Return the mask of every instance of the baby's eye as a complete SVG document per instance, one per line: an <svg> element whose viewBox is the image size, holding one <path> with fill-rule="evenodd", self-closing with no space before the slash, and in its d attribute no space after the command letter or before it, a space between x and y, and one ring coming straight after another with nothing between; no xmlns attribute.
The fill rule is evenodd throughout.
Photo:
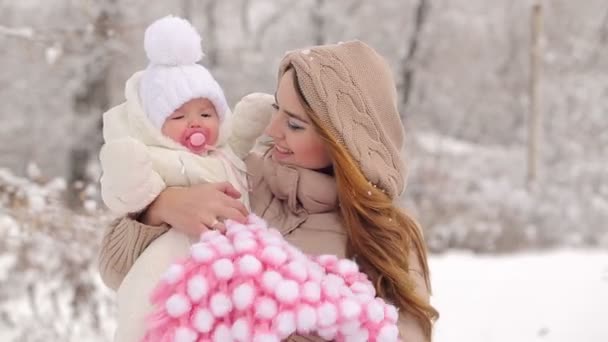
<svg viewBox="0 0 608 342"><path fill-rule="evenodd" d="M210 118L212 115L208 113L202 113L201 116L206 118Z"/></svg>
<svg viewBox="0 0 608 342"><path fill-rule="evenodd" d="M278 111L279 109L278 105L275 103L273 103L272 106L274 109Z"/></svg>
<svg viewBox="0 0 608 342"><path fill-rule="evenodd" d="M172 120L176 120L183 119L184 117L184 115L179 115L171 117Z"/></svg>

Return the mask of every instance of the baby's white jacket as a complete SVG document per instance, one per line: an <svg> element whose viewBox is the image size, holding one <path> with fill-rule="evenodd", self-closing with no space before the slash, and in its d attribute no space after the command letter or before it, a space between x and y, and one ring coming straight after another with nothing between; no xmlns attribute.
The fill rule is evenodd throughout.
<svg viewBox="0 0 608 342"><path fill-rule="evenodd" d="M102 170L101 185L101 193L104 203L115 213L121 215L138 212L144 209L168 186L188 186L196 184L228 181L242 194L241 201L249 208L246 167L243 161L271 119L273 98L267 94L251 94L243 98L236 107L233 115L227 114L221 125L216 149L202 156L190 152L187 148L165 136L153 126L143 111L137 91L142 72L137 72L126 82L125 91L126 101L103 114L103 132L104 144L99 152Z"/></svg>

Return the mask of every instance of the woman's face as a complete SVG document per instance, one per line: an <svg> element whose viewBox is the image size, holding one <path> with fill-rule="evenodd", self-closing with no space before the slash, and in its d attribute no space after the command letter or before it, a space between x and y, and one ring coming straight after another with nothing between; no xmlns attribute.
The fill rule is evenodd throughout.
<svg viewBox="0 0 608 342"><path fill-rule="evenodd" d="M275 96L275 102L274 106L277 111L266 130L266 134L274 140L274 146L271 152L274 160L282 164L291 165L309 169L323 169L331 165L331 160L323 141L313 125L298 97L294 84L294 70L289 70L281 77Z"/></svg>

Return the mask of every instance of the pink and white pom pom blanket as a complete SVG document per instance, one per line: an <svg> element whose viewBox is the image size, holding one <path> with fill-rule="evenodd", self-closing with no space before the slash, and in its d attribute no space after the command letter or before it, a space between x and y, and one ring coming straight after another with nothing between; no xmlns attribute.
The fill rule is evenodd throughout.
<svg viewBox="0 0 608 342"><path fill-rule="evenodd" d="M247 341L262 342L281 341L293 333L317 335L325 340L346 341L398 341L397 309L376 296L373 285L353 261L328 255L311 258L286 242L277 230L270 228L257 216L251 215L246 225L228 221L226 235L213 231L203 234L200 241L192 246L188 257L170 266L152 295L155 311L149 318L144 342Z"/></svg>

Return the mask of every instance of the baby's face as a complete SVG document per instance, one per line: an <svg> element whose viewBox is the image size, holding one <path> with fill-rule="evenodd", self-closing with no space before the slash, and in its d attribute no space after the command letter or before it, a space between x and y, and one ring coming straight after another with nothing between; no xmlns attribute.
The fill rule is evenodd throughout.
<svg viewBox="0 0 608 342"><path fill-rule="evenodd" d="M213 146L217 142L220 122L218 115L212 102L204 98L199 98L188 101L169 116L165 121L160 131L166 136L188 148L192 153L201 154L207 150L209 146Z"/></svg>

